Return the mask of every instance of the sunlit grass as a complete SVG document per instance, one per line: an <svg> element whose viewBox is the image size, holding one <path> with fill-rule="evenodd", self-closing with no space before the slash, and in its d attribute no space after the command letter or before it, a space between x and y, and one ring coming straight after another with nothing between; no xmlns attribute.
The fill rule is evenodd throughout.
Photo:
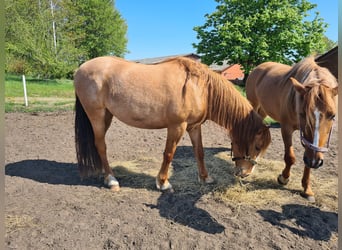
<svg viewBox="0 0 342 250"><path fill-rule="evenodd" d="M52 80L48 79L37 79L29 77L26 77L26 84L28 100L28 106L25 106L22 76L12 75L6 75L5 82L5 112L36 112L59 111L72 110L74 106L74 88L71 80L63 79L56 79Z"/></svg>

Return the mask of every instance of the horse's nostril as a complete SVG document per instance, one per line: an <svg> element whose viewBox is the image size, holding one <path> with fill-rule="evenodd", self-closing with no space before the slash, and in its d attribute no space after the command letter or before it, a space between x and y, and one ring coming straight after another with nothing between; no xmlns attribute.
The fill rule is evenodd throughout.
<svg viewBox="0 0 342 250"><path fill-rule="evenodd" d="M317 166L319 167L323 166L323 159L319 159Z"/></svg>
<svg viewBox="0 0 342 250"><path fill-rule="evenodd" d="M323 159L318 159L317 161L313 160L311 161L308 157L304 155L303 158L304 163L307 167L314 168L318 168L324 165L322 164L324 163Z"/></svg>

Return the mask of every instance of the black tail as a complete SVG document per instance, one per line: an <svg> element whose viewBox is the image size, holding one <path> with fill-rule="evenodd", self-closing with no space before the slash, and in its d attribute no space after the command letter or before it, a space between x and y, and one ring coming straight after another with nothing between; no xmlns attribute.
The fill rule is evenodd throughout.
<svg viewBox="0 0 342 250"><path fill-rule="evenodd" d="M79 170L82 177L101 173L102 169L101 159L100 158L94 142L94 134L92 126L88 117L78 97L76 95L75 110L75 142L76 150L78 165Z"/></svg>

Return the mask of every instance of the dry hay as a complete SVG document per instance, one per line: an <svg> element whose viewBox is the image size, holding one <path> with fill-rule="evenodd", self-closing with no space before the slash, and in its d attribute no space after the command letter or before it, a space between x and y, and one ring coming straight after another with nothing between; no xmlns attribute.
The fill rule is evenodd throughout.
<svg viewBox="0 0 342 250"><path fill-rule="evenodd" d="M25 228L37 226L37 223L34 222L33 218L27 215L6 215L5 222L6 233L12 233L18 230L25 229Z"/></svg>
<svg viewBox="0 0 342 250"><path fill-rule="evenodd" d="M205 157L207 168L210 174L216 181L212 184L202 184L198 182L198 174L196 161L193 156L175 157L169 172L170 176L170 180L176 192L186 193L199 191L203 194L211 194L217 201L222 202L231 203L237 205L249 205L258 208L262 207L268 204L277 205L287 204L291 202L298 203L306 202L306 200L299 195L302 190L301 181L303 168L300 166L293 166L290 181L286 186L278 185L277 178L284 166L283 161L274 161L263 159L259 159L258 164L252 174L245 179L241 179L234 176L234 171L235 165L231 160L230 152L226 151L221 151L213 154L206 152ZM155 179L160 168L161 160L149 157L141 157L141 158L129 161L116 161L111 164L114 170L115 174L118 178L130 183L129 187L142 188L146 188L155 190ZM315 171L311 176L312 187L315 193L316 200L315 205L321 208L327 208L337 211L337 178L330 178L328 182L315 176Z"/></svg>

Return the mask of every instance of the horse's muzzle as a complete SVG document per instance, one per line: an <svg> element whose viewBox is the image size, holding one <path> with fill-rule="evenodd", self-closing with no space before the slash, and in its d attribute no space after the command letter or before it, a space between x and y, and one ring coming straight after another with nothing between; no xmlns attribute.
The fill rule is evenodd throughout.
<svg viewBox="0 0 342 250"><path fill-rule="evenodd" d="M254 166L253 166L250 168L248 168L236 166L235 168L234 175L237 177L244 178L248 176L253 172L254 168Z"/></svg>
<svg viewBox="0 0 342 250"><path fill-rule="evenodd" d="M316 169L323 166L323 162L324 162L322 158L314 159L309 159L304 153L303 160L304 162L307 167Z"/></svg>

